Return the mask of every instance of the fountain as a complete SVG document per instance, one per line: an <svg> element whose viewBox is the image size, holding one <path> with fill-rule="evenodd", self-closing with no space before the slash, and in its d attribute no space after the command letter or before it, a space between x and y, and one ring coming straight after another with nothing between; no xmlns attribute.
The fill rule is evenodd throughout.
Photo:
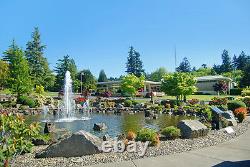
<svg viewBox="0 0 250 167"><path fill-rule="evenodd" d="M84 117L80 118L76 117L75 108L74 94L72 90L72 81L69 70L68 72L67 70L65 74L64 87L64 94L62 103L58 106L58 119L55 120L55 122L71 122L77 120L88 120L91 118L87 117Z"/></svg>

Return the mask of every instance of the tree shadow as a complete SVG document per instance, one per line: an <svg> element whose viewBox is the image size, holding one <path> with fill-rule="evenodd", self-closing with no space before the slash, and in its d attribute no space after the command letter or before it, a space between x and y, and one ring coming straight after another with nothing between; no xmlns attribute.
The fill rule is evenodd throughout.
<svg viewBox="0 0 250 167"><path fill-rule="evenodd" d="M244 161L233 161L235 162L229 161L225 161L213 166L214 167L250 167L250 160L246 160Z"/></svg>

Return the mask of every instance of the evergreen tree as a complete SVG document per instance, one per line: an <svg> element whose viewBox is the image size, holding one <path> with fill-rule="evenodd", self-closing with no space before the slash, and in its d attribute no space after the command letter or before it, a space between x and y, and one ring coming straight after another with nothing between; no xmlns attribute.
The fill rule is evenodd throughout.
<svg viewBox="0 0 250 167"><path fill-rule="evenodd" d="M126 66L127 70L125 71L129 74L133 74L137 76L138 77L139 77L144 74L143 64L140 58L140 56L139 52L135 51L135 50L131 45L129 52L128 51L128 56Z"/></svg>
<svg viewBox="0 0 250 167"><path fill-rule="evenodd" d="M61 90L64 84L64 80L66 71L69 71L71 74L71 78L73 82L74 89L75 91L78 90L80 84L79 80L76 79L77 73L77 68L75 64L75 61L68 56L70 55L67 55L62 58L64 59L59 59L56 67L55 72L57 73L56 78L56 82L55 87L57 91Z"/></svg>
<svg viewBox="0 0 250 167"><path fill-rule="evenodd" d="M240 86L243 87L245 87L250 86L250 63L247 65L246 66L243 71L243 76L240 82Z"/></svg>
<svg viewBox="0 0 250 167"><path fill-rule="evenodd" d="M232 65L231 59L229 55L227 50L223 50L222 57L222 64L220 68L221 68L221 72L229 72L233 70Z"/></svg>
<svg viewBox="0 0 250 167"><path fill-rule="evenodd" d="M48 88L53 86L54 84L54 80L55 80L54 76L49 68L48 62L46 58L44 56L44 49L47 47L41 43L41 42L39 30L37 26L32 34L32 40L27 43L27 47L25 53L27 59L29 63L30 70L30 74L33 81L35 85L41 85L45 87L45 89L49 89Z"/></svg>
<svg viewBox="0 0 250 167"><path fill-rule="evenodd" d="M8 77L9 71L9 66L7 62L0 59L0 90L4 88L7 84Z"/></svg>
<svg viewBox="0 0 250 167"><path fill-rule="evenodd" d="M246 64L250 63L250 56L247 56L244 52L243 50L240 55L238 57L235 55L234 54L233 61L233 65L235 69L240 70L244 70L244 68L248 65Z"/></svg>
<svg viewBox="0 0 250 167"><path fill-rule="evenodd" d="M16 93L18 98L23 94L28 93L31 91L31 82L29 74L29 66L27 61L25 58L24 53L15 43L15 41L14 40L11 46L10 46L8 50L4 52L4 60L8 61L9 67L8 85L8 89L9 87L13 93Z"/></svg>
<svg viewBox="0 0 250 167"><path fill-rule="evenodd" d="M189 60L185 57L184 57L182 62L180 63L179 67L176 68L176 71L179 72L191 72L191 66Z"/></svg>
<svg viewBox="0 0 250 167"><path fill-rule="evenodd" d="M107 82L108 80L106 75L104 71L105 70L101 70L99 74L98 81L99 82Z"/></svg>

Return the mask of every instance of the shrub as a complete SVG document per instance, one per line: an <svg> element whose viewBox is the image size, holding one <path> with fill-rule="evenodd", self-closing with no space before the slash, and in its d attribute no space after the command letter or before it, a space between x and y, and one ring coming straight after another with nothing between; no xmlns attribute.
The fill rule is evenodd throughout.
<svg viewBox="0 0 250 167"><path fill-rule="evenodd" d="M171 105L169 104L165 104L165 108L168 109L172 108L171 107Z"/></svg>
<svg viewBox="0 0 250 167"><path fill-rule="evenodd" d="M246 104L244 102L235 100L234 101L230 101L228 104L228 109L234 112L235 110L236 109L242 107L246 107Z"/></svg>
<svg viewBox="0 0 250 167"><path fill-rule="evenodd" d="M235 109L234 112L235 116L238 118L239 122L241 122L246 118L247 112L246 108L242 107Z"/></svg>
<svg viewBox="0 0 250 167"><path fill-rule="evenodd" d="M226 105L228 101L228 99L226 98L215 97L213 98L212 99L209 103L209 105Z"/></svg>
<svg viewBox="0 0 250 167"><path fill-rule="evenodd" d="M130 100L125 100L124 102L124 106L127 107L131 107L132 105L132 101Z"/></svg>
<svg viewBox="0 0 250 167"><path fill-rule="evenodd" d="M39 94L43 94L44 92L44 87L41 85L36 85L35 92Z"/></svg>
<svg viewBox="0 0 250 167"><path fill-rule="evenodd" d="M155 146L159 144L160 140L159 142L159 137L155 130L147 128L145 128L141 129L141 130L137 132L137 135L136 140L139 141L145 142L147 141L151 142L150 144L151 146Z"/></svg>
<svg viewBox="0 0 250 167"><path fill-rule="evenodd" d="M133 131L129 131L127 134L126 139L131 140L135 140L136 136L136 135Z"/></svg>
<svg viewBox="0 0 250 167"><path fill-rule="evenodd" d="M212 112L210 108L206 108L202 111L203 115L204 113L208 121L211 121L212 119Z"/></svg>
<svg viewBox="0 0 250 167"><path fill-rule="evenodd" d="M250 96L250 87L246 87L248 88L244 88L242 91L242 96Z"/></svg>
<svg viewBox="0 0 250 167"><path fill-rule="evenodd" d="M234 89L230 89L230 95L241 95L243 89L241 88L232 88Z"/></svg>
<svg viewBox="0 0 250 167"><path fill-rule="evenodd" d="M198 104L199 102L199 100L197 99L190 99L192 100L188 100L188 103L192 105Z"/></svg>
<svg viewBox="0 0 250 167"><path fill-rule="evenodd" d="M173 126L169 126L169 127L164 128L161 133L163 135L167 138L170 139L175 139L180 137L180 129L177 128Z"/></svg>
<svg viewBox="0 0 250 167"><path fill-rule="evenodd" d="M250 107L250 97L245 97L243 100L243 102L247 105L245 106Z"/></svg>
<svg viewBox="0 0 250 167"><path fill-rule="evenodd" d="M40 139L44 140L46 138L44 136L40 134L41 127L39 123L26 124L24 118L21 116L4 113L0 115L0 131L2 132L0 138L0 166L3 166L3 162L4 163L8 165L8 161L15 155L30 152L33 146L32 141L36 139Z"/></svg>
<svg viewBox="0 0 250 167"><path fill-rule="evenodd" d="M28 105L30 108L34 108L36 105L35 101L31 98L27 96L20 96L18 100L18 102L24 105Z"/></svg>

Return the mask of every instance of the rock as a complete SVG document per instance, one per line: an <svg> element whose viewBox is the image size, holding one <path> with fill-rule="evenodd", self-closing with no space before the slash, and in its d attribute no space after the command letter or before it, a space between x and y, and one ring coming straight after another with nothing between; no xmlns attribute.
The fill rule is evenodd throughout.
<svg viewBox="0 0 250 167"><path fill-rule="evenodd" d="M126 140L126 135L124 134L119 134L118 136L117 134L117 138L118 142L120 140Z"/></svg>
<svg viewBox="0 0 250 167"><path fill-rule="evenodd" d="M56 157L80 157L80 156L96 154L101 152L101 143L102 141L97 137L93 135L88 132L82 130L75 133L73 134L69 137L59 141L58 143L53 144L49 146L44 150L40 152L36 153L35 158L39 158Z"/></svg>
<svg viewBox="0 0 250 167"><path fill-rule="evenodd" d="M41 139L33 139L32 142L35 146L45 145L49 145L47 144L49 143Z"/></svg>
<svg viewBox="0 0 250 167"><path fill-rule="evenodd" d="M54 124L50 122L46 122L45 125L44 130L44 134L46 134L50 133L55 130L55 125Z"/></svg>
<svg viewBox="0 0 250 167"><path fill-rule="evenodd" d="M107 141L111 140L111 137L107 134L106 133L103 137L103 141Z"/></svg>
<svg viewBox="0 0 250 167"><path fill-rule="evenodd" d="M231 126L236 126L237 124L237 122L232 111L227 111L223 113L222 112L222 116L228 121L228 125Z"/></svg>
<svg viewBox="0 0 250 167"><path fill-rule="evenodd" d="M145 114L144 112L145 116L145 117L149 117L153 116L153 115L152 111L148 110L145 110Z"/></svg>
<svg viewBox="0 0 250 167"><path fill-rule="evenodd" d="M153 114L153 119L157 119L158 117L158 115L157 114Z"/></svg>
<svg viewBox="0 0 250 167"><path fill-rule="evenodd" d="M207 127L197 120L183 120L178 123L178 127L181 131L181 136L184 138L195 138L203 136L206 136L208 133L209 129Z"/></svg>
<svg viewBox="0 0 250 167"><path fill-rule="evenodd" d="M124 106L121 104L117 104L117 108L120 109L124 109Z"/></svg>
<svg viewBox="0 0 250 167"><path fill-rule="evenodd" d="M93 129L93 130L98 131L104 130L108 128L107 127L105 123L95 123Z"/></svg>

